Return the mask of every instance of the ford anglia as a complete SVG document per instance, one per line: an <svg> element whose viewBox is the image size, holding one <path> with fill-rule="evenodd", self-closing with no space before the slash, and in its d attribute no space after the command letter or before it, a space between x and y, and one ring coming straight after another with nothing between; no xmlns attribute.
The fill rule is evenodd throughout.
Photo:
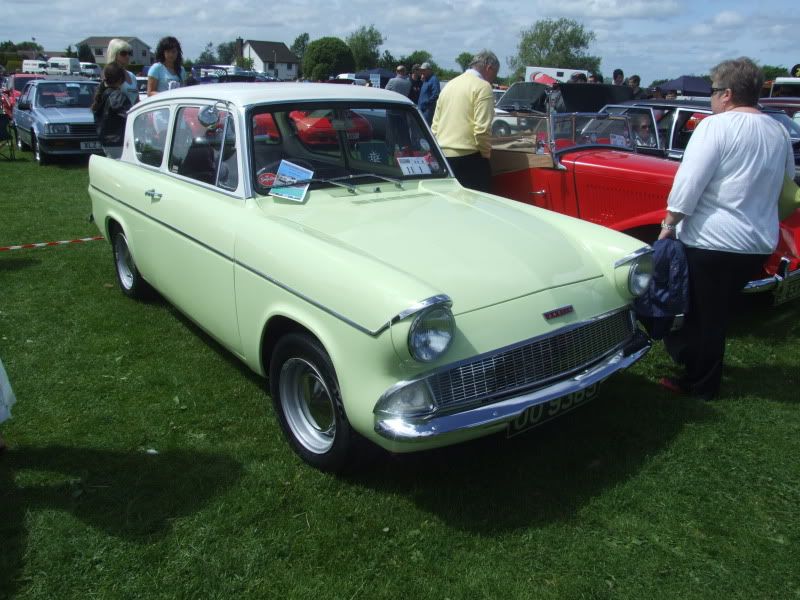
<svg viewBox="0 0 800 600"><path fill-rule="evenodd" d="M359 86L254 83L201 85L160 93L136 105L128 116L121 160L92 156L89 168L93 217L111 246L120 291L136 299L153 288L254 371L267 378L276 417L291 447L310 465L333 472L347 466L365 440L397 453L433 448L501 432L511 435L553 418L591 399L604 379L634 363L649 350L649 339L637 328L630 304L650 283L651 247L629 236L584 221L460 187L416 106L398 94ZM306 136L300 128L307 114L325 115L326 144Z"/></svg>

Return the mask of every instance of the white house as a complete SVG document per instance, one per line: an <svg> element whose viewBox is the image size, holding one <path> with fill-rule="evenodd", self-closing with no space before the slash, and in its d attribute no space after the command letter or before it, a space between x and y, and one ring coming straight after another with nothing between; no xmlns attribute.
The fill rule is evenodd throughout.
<svg viewBox="0 0 800 600"><path fill-rule="evenodd" d="M300 61L283 42L244 40L241 52L242 57L253 61L253 69L284 80L291 80L297 78L299 73Z"/></svg>
<svg viewBox="0 0 800 600"><path fill-rule="evenodd" d="M107 62L106 51L109 43L112 39L117 38L124 40L130 44L133 50L130 63L139 65L150 66L155 62L155 56L150 47L137 37L125 36L93 36L76 43L76 49L82 45L87 45L91 51L96 63L104 66Z"/></svg>

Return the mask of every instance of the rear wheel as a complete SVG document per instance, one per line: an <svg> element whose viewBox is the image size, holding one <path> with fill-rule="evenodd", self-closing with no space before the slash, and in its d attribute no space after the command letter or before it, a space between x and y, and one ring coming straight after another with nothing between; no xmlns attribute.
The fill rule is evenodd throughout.
<svg viewBox="0 0 800 600"><path fill-rule="evenodd" d="M337 472L342 470L348 465L358 436L349 424L343 408L338 382L330 357L318 341L310 335L302 333L289 333L280 339L275 347L270 365L270 388L273 404L282 430L292 448L305 462L323 471Z"/></svg>
<svg viewBox="0 0 800 600"><path fill-rule="evenodd" d="M151 289L139 272L129 248L126 236L122 230L118 227L113 230L112 237L112 245L115 268L118 282L120 289L126 296L136 299L143 299L149 296Z"/></svg>

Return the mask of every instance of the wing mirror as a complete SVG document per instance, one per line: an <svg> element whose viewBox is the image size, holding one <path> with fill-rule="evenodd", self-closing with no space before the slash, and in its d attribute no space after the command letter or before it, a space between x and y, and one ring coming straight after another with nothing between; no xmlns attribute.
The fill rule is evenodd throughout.
<svg viewBox="0 0 800 600"><path fill-rule="evenodd" d="M208 128L212 126L217 124L219 119L219 112L216 107L212 106L206 106L200 110L197 117L199 122L203 127Z"/></svg>
<svg viewBox="0 0 800 600"><path fill-rule="evenodd" d="M17 108L20 110L30 110L31 106L30 102L28 101L18 101L17 104Z"/></svg>

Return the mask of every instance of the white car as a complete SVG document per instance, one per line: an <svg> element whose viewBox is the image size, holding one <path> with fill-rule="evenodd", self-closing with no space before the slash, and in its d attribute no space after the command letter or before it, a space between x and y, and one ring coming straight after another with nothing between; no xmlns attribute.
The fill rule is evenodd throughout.
<svg viewBox="0 0 800 600"><path fill-rule="evenodd" d="M101 68L96 63L88 62L80 62L80 68L81 74L92 79L100 79L101 73Z"/></svg>
<svg viewBox="0 0 800 600"><path fill-rule="evenodd" d="M650 345L635 323L629 302L650 284L651 249L632 237L550 211L463 188L457 181L416 106L400 94L361 86L278 83L221 83L164 91L134 106L128 115L121 159L93 156L88 167L94 220L110 243L121 292L135 299L152 286L214 339L269 382L274 412L290 446L308 463L323 470L339 470L358 457L367 441L397 453L424 450L502 432L512 436L584 404L596 394L599 382L643 357Z"/></svg>

